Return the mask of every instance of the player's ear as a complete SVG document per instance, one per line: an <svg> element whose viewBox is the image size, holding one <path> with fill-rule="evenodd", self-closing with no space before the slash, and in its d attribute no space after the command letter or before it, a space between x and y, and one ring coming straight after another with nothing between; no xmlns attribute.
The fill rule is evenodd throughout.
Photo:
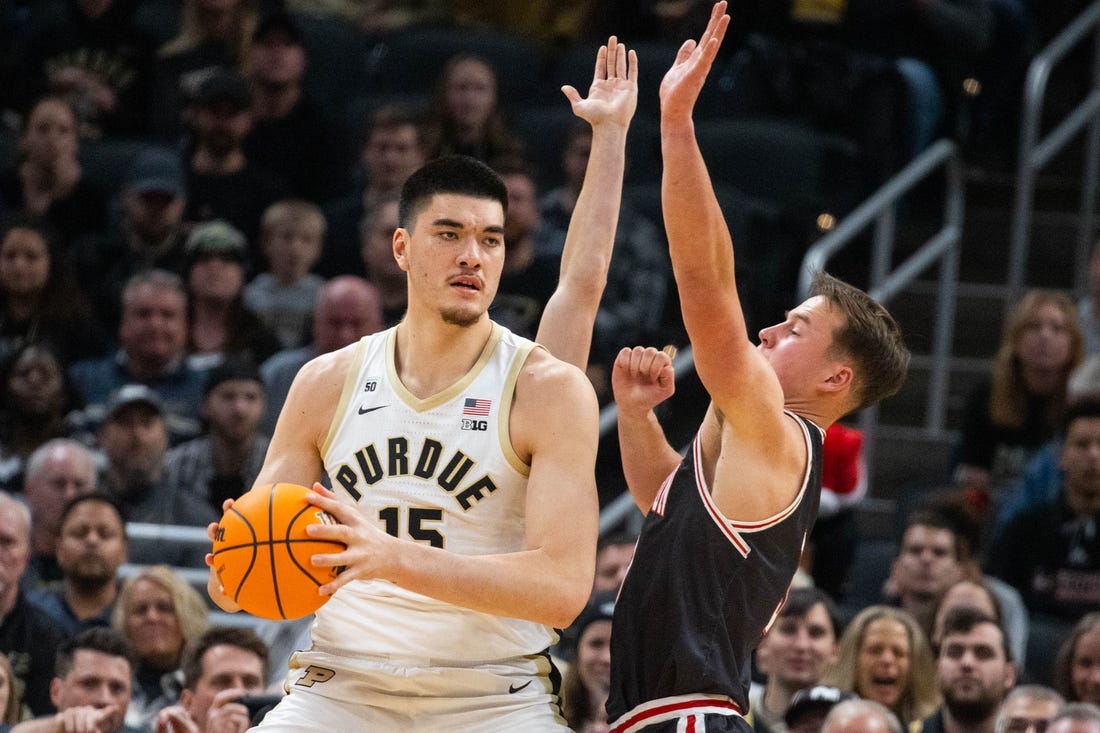
<svg viewBox="0 0 1100 733"><path fill-rule="evenodd" d="M832 371L825 380L822 387L827 391L836 392L851 388L854 377L853 370L848 364L838 363L834 365Z"/></svg>
<svg viewBox="0 0 1100 733"><path fill-rule="evenodd" d="M409 268L407 260L407 250L410 234L406 228L398 227L394 233L392 243L392 249L394 257L399 266L402 270L407 272Z"/></svg>

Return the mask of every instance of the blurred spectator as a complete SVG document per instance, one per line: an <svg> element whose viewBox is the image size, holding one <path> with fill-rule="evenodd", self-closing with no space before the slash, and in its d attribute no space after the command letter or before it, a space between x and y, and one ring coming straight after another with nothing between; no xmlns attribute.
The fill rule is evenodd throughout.
<svg viewBox="0 0 1100 733"><path fill-rule="evenodd" d="M302 86L307 64L307 52L301 31L291 15L277 10L262 18L258 23L243 65L251 84L254 125L243 143L246 156L259 167L279 176L291 194L319 204L342 194L347 186L350 170L348 163L350 148L342 122L329 117Z"/></svg>
<svg viewBox="0 0 1100 733"><path fill-rule="evenodd" d="M756 733L786 733L786 720L797 691L815 687L820 682L825 670L837 663L840 626L839 614L831 599L817 588L792 588L773 625L757 647L755 661L757 672L764 676L765 684L750 687L750 721Z"/></svg>
<svg viewBox="0 0 1100 733"><path fill-rule="evenodd" d="M1002 703L997 716L996 733L1027 733L1032 730L1037 731L1044 731L1048 723L1065 703L1062 697L1052 689L1042 685L1029 684L1017 686L1009 692Z"/></svg>
<svg viewBox="0 0 1100 733"><path fill-rule="evenodd" d="M523 144L507 128L499 108L497 74L487 60L471 54L461 54L450 58L441 71L432 100L427 130L425 136L429 160L448 154L462 154L476 158L491 165L498 159L523 155Z"/></svg>
<svg viewBox="0 0 1100 733"><path fill-rule="evenodd" d="M381 107L372 114L366 140L359 158L362 175L362 186L351 195L329 202L325 207L325 215L329 226L324 255L318 269L321 274L330 277L341 274L365 274L359 254L363 233L361 225L368 213L382 203L391 199L396 202L405 179L426 161L425 143L419 119L410 108L392 103ZM401 291L406 287L402 276ZM390 239L396 224L387 235Z"/></svg>
<svg viewBox="0 0 1100 733"><path fill-rule="evenodd" d="M209 629L189 648L183 662L184 682L179 704L162 710L155 723L153 733L244 733L251 725L248 708L236 701L242 696L259 694L264 690L269 649L251 628L243 627L216 627Z"/></svg>
<svg viewBox="0 0 1100 733"><path fill-rule="evenodd" d="M22 686L21 681L16 679L12 665L6 654L0 652L0 730L9 730L11 726L23 720Z"/></svg>
<svg viewBox="0 0 1100 733"><path fill-rule="evenodd" d="M162 269L182 275L185 266L183 216L185 201L185 188L183 168L178 153L164 148L147 147L137 154L128 169L119 197L119 220L114 230L102 235L82 238L75 247L75 271L85 295L94 305L100 322L115 334L121 317L122 291L129 278L138 273L152 269Z"/></svg>
<svg viewBox="0 0 1100 733"><path fill-rule="evenodd" d="M208 609L203 597L185 580L166 565L147 566L123 584L112 617L112 627L122 633L133 650L136 662L134 673L134 689L124 718L128 725L141 730L150 730L160 710L176 702L179 696L182 658L187 645L195 642L208 628Z"/></svg>
<svg viewBox="0 0 1100 733"><path fill-rule="evenodd" d="M269 436L259 432L260 421L264 413L265 401L263 385L258 369L249 363L227 362L212 369L207 379L201 413L207 428L205 435L173 448L165 458L165 482L167 494L182 500L186 497L189 505L206 510L206 516L192 517L187 523L203 526L219 520L225 499L237 497L252 488L268 448Z"/></svg>
<svg viewBox="0 0 1100 733"><path fill-rule="evenodd" d="M77 496L95 491L97 478L96 457L82 444L72 439L58 438L45 443L34 451L28 459L23 487L23 495L31 511L31 554L28 568L23 577L23 585L27 590L59 585L63 574L56 555L60 534L60 520L66 506Z"/></svg>
<svg viewBox="0 0 1100 733"><path fill-rule="evenodd" d="M107 194L86 177L78 158L77 120L71 107L59 97L47 96L32 103L23 119L19 143L19 158L14 168L0 173L0 210L43 218L59 232L59 246L64 251L80 235L102 231L107 225Z"/></svg>
<svg viewBox="0 0 1100 733"><path fill-rule="evenodd" d="M77 360L103 355L105 336L78 288L69 269L69 261L62 256L50 228L27 221L15 222L5 230L0 241L0 348L0 358L28 341L45 340L53 343L66 366Z"/></svg>
<svg viewBox="0 0 1100 733"><path fill-rule="evenodd" d="M208 369L230 358L248 360L258 364L280 349L278 338L245 303L244 290L248 255L245 236L226 221L214 220L195 225L186 242L186 252L188 260L187 285L190 298L190 332L188 342L188 362L193 368Z"/></svg>
<svg viewBox="0 0 1100 733"><path fill-rule="evenodd" d="M934 664L928 641L916 620L905 611L882 605L873 605L862 610L850 621L841 638L839 662L822 677L822 684L834 686L882 704L897 716L905 727L926 717L939 705L939 696L935 688Z"/></svg>
<svg viewBox="0 0 1100 733"><path fill-rule="evenodd" d="M601 536L598 542L593 590L593 594L609 591L617 592L621 585L632 560L637 540L637 535L633 533L615 533Z"/></svg>
<svg viewBox="0 0 1100 733"><path fill-rule="evenodd" d="M1060 648L1054 670L1055 685L1068 702L1085 702L1100 705L1100 611L1093 611L1083 615L1074 626Z"/></svg>
<svg viewBox="0 0 1100 733"><path fill-rule="evenodd" d="M1093 247L1088 266L1087 280L1088 290L1086 295L1079 300L1077 304L1084 341L1086 353L1090 355L1100 355L1100 240Z"/></svg>
<svg viewBox="0 0 1100 733"><path fill-rule="evenodd" d="M399 225L399 198L393 197L373 203L364 215L360 228L361 244L361 260L365 264L368 278L378 292L383 313L383 323L385 327L395 326L403 317L407 308L407 275L397 262L393 253L393 235Z"/></svg>
<svg viewBox="0 0 1100 733"><path fill-rule="evenodd" d="M121 507L129 521L165 524L204 524L208 513L203 504L192 499L190 494L174 493L165 480L165 459L169 443L164 411L159 396L145 385L130 384L113 393L108 403L107 413L97 435L97 443L107 460L103 481L104 489ZM140 544L131 549L131 558L136 562L170 562L169 548L154 543L150 546Z"/></svg>
<svg viewBox="0 0 1100 733"><path fill-rule="evenodd" d="M94 432L104 417L108 397L117 389L131 383L143 384L156 391L162 402L169 433L174 444L195 436L199 433L198 411L205 375L204 371L192 368L186 363L187 325L187 293L180 277L176 274L154 269L136 274L127 281L122 294L122 315L118 330L119 350L113 355L98 359L81 361L72 366L70 373L86 399L85 419L89 430Z"/></svg>
<svg viewBox="0 0 1100 733"><path fill-rule="evenodd" d="M956 480L961 487L988 493L996 505L1000 493L1020 477L1028 460L1055 433L1065 407L1067 378L1084 357L1083 340L1074 304L1066 295L1053 291L1033 290L1015 306L1006 321L990 380L977 388L970 397L965 411L957 453Z"/></svg>
<svg viewBox="0 0 1100 733"><path fill-rule="evenodd" d="M266 394L266 409L260 430L266 435L271 435L294 377L305 363L318 356L347 346L383 328L382 313L378 291L370 282L352 275L334 277L322 286L313 316L312 329L313 341L307 346L278 352L263 363L260 370Z"/></svg>
<svg viewBox="0 0 1100 733"><path fill-rule="evenodd" d="M604 592L594 596L573 625L576 631L577 645L576 656L564 676L562 684L562 712L571 729L582 730L594 722L603 709L610 690L610 640L616 592Z"/></svg>
<svg viewBox="0 0 1100 733"><path fill-rule="evenodd" d="M943 639L936 659L936 679L943 701L941 707L924 721L921 733L967 733L974 731L993 733L996 717L1002 701L1017 680L1017 669L1012 659L1004 631L994 619L973 608L961 607L950 612L944 622Z"/></svg>
<svg viewBox="0 0 1100 733"><path fill-rule="evenodd" d="M1061 465L1064 473L1064 485L1058 499L1020 512L991 543L987 563L987 571L1017 588L1032 614L1040 613L1071 624L1084 613L1100 607L1100 400L1088 399L1073 404L1066 413Z"/></svg>
<svg viewBox="0 0 1100 733"><path fill-rule="evenodd" d="M840 702L831 709L821 728L821 733L902 733L904 729L897 717L886 707L875 701L861 699Z"/></svg>
<svg viewBox="0 0 1100 733"><path fill-rule="evenodd" d="M127 542L125 534L125 522L118 504L106 494L92 492L77 496L64 508L60 521L60 535L57 547L57 560L63 572L62 587L36 591L31 600L48 614L65 634L72 636L85 629L110 625L110 619L118 593L118 570L127 560ZM55 700L60 710L64 708Z"/></svg>
<svg viewBox="0 0 1100 733"><path fill-rule="evenodd" d="M192 105L194 115L190 153L187 163L187 200L184 217L191 222L224 219L245 234L247 242L253 245L250 258L255 270L261 269L262 259L257 248L260 221L265 208L285 194L284 186L247 156L243 144L252 127L253 119L251 93L247 81L236 71L217 71L202 83Z"/></svg>
<svg viewBox="0 0 1100 733"><path fill-rule="evenodd" d="M53 674L53 657L65 634L51 616L30 602L20 586L20 580L27 567L30 550L30 535L31 517L26 505L4 492L0 492L0 652L6 655L12 666L16 683L23 691L23 701L34 715L43 715L54 712L55 708L49 694L50 680Z"/></svg>
<svg viewBox="0 0 1100 733"><path fill-rule="evenodd" d="M179 33L161 48L155 69L156 75L150 113L153 131L163 139L175 141L185 124L185 109L194 99L204 81L219 70L238 67L245 57L257 22L257 0L185 0L182 4Z"/></svg>
<svg viewBox="0 0 1100 733"><path fill-rule="evenodd" d="M930 626L927 630L928 636L934 655L938 655L943 636L944 624L947 616L956 608L967 607L977 610L995 620L1000 627L1004 628L1003 615L1000 602L995 593L983 582L963 577L948 586L935 598L930 615ZM1015 654L1018 644L1008 635L1013 647L1012 659L1022 668L1022 662Z"/></svg>
<svg viewBox="0 0 1100 733"><path fill-rule="evenodd" d="M1100 707L1086 703L1067 703L1051 720L1047 730L1051 733L1100 733Z"/></svg>
<svg viewBox="0 0 1100 733"><path fill-rule="evenodd" d="M63 4L63 12L56 22L47 24L31 36L20 56L21 70L17 73L23 84L23 100L48 92L67 100L78 115L81 138L96 140L106 137L135 136L144 133L149 89L152 79L154 41L135 23L136 0L71 0Z"/></svg>
<svg viewBox="0 0 1100 733"><path fill-rule="evenodd" d="M998 533L1020 511L1038 504L1056 499L1062 487L1063 479L1061 464L1061 434L1046 442L1027 464L1020 480L1009 488L996 515L993 529ZM1080 400L1100 396L1100 355L1089 355L1071 372L1067 384L1067 405L1071 405Z"/></svg>
<svg viewBox="0 0 1100 733"><path fill-rule="evenodd" d="M900 550L884 593L884 600L894 603L909 612L929 635L933 626L936 601L951 585L964 578L982 582L996 595L1016 661L1023 665L1028 633L1028 615L1021 594L1010 585L995 577L983 577L978 561L980 546L980 530L973 518L961 507L946 500L932 502L907 517Z"/></svg>
<svg viewBox="0 0 1100 733"><path fill-rule="evenodd" d="M435 23L448 23L451 17L451 0L285 0L284 6L297 13L307 13L319 16L334 16L342 18L358 26L368 33L396 31L413 26Z"/></svg>
<svg viewBox="0 0 1100 733"><path fill-rule="evenodd" d="M783 717L782 724L768 729L776 733L819 733L828 714L836 705L847 700L859 699L856 695L823 685L816 685L811 687L802 688L794 693ZM762 729L756 728L757 733Z"/></svg>
<svg viewBox="0 0 1100 733"><path fill-rule="evenodd" d="M13 733L137 733L124 726L124 715L131 696L133 663L132 652L120 634L109 628L91 628L71 637L59 648L49 691L58 711L55 715L36 718L13 727Z"/></svg>
<svg viewBox="0 0 1100 733"><path fill-rule="evenodd" d="M320 257L326 226L323 214L316 205L302 200L282 200L271 205L264 213L261 223L262 248L267 264L267 270L258 274L245 286L244 302L278 338L281 348L296 348L305 344L310 319L314 311L319 291L324 282L323 278L310 272Z"/></svg>
<svg viewBox="0 0 1100 733"><path fill-rule="evenodd" d="M542 222L537 203L539 197L534 173L520 161L512 160L497 165L495 169L507 188L508 198L504 229L504 238L508 250L496 295L489 312L494 321L527 338L534 338L543 309L556 288L560 266L560 257L540 257L538 252L547 250L549 240L559 238L559 234Z"/></svg>
<svg viewBox="0 0 1100 733"><path fill-rule="evenodd" d="M0 362L0 488L18 490L22 485L26 459L30 454L51 439L74 436L77 432L76 415L83 407L83 400L52 346L44 342L29 342Z"/></svg>
<svg viewBox="0 0 1100 733"><path fill-rule="evenodd" d="M653 342L658 339L671 273L666 244L660 231L647 217L642 215L626 202L622 202L615 232L614 251L595 322L588 375L604 400L610 399L610 368L621 347ZM570 129L562 155L562 168L565 174L563 185L548 192L539 202L540 219L550 237L542 236L536 241L537 256L559 262L570 222L585 178L592 142L592 128L586 121L578 120Z"/></svg>

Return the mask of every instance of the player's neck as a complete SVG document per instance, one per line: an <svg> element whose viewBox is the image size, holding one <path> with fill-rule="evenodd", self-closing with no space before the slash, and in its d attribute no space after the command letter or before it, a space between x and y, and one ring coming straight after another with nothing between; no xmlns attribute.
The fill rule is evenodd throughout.
<svg viewBox="0 0 1100 733"><path fill-rule="evenodd" d="M405 388L420 398L426 398L447 388L468 372L480 357L492 330L492 323L488 318L484 318L474 325L465 327L442 323L425 323L423 318L411 322L407 319L397 326L395 364L399 376Z"/></svg>

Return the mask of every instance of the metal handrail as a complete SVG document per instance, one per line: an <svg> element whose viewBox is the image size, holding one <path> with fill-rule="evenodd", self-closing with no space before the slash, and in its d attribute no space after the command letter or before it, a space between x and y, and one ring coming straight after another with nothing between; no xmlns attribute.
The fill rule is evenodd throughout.
<svg viewBox="0 0 1100 733"><path fill-rule="evenodd" d="M869 295L881 303L887 303L925 271L939 263L936 315L924 432L931 437L942 437L944 430L951 348L954 326L965 197L961 162L957 147L950 140L940 140L923 152L840 222L835 229L811 246L804 257L799 276L799 293L802 298L808 297L814 272L824 269L829 259L849 244L871 225L875 225ZM891 271L895 239L895 209L897 202L930 175L942 168L947 174L942 226L911 255ZM863 411L859 422L865 434L865 459L870 466L874 458L874 438L877 431L877 409L872 407Z"/></svg>
<svg viewBox="0 0 1100 733"><path fill-rule="evenodd" d="M1079 15L1032 60L1026 76L1017 167L1016 188L1010 240L1006 309L1018 301L1023 292L1031 234L1030 229L1034 205L1035 183L1038 174L1084 127L1088 127L1080 203L1075 264L1075 290L1084 292L1094 224L1100 162L1100 0ZM1047 87L1052 70L1066 55L1080 44L1091 31L1095 37L1091 88L1088 95L1049 133L1040 140L1039 134Z"/></svg>

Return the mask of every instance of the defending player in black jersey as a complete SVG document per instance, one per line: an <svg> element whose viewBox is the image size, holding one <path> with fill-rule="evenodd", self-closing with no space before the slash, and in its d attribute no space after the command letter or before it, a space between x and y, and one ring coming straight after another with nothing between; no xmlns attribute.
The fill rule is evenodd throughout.
<svg viewBox="0 0 1100 733"><path fill-rule="evenodd" d="M843 415L895 393L904 379L909 357L893 317L866 294L827 275L818 275L813 296L789 312L784 322L760 331L758 347L750 342L735 284L733 246L693 132L692 111L729 22L724 2L717 3L700 42L686 41L661 85L662 199L667 236L686 329L692 343L697 371L712 401L685 460L667 442L652 409L673 393L670 356L651 348L623 349L613 371L624 472L637 504L648 516L616 608L612 637L612 686L607 708L613 731L751 731L740 715L747 709L750 653L777 615L816 513L820 488L820 453L824 429Z"/></svg>

